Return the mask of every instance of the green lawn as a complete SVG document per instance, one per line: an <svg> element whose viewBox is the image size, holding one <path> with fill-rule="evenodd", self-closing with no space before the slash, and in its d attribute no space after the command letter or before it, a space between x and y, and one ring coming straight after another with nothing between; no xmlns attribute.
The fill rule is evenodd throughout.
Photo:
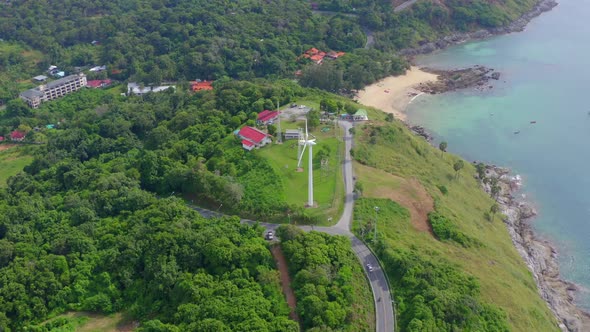
<svg viewBox="0 0 590 332"><path fill-rule="evenodd" d="M322 133L321 129L329 126L321 125L311 133L317 138L313 151L314 156L322 149L326 147L330 150L327 166L322 169L320 159L314 160L314 200L317 204L317 208L308 210L312 215L321 216L322 224L328 224L337 222L342 211L344 192L344 187L342 177L341 157L343 152L342 133L340 128L332 128L328 131ZM256 152L268 160L278 174L282 176L287 203L304 206L308 198L308 150L305 151L301 163L303 169L302 173L297 171L297 162L298 144L296 140L288 140L281 144L275 144L262 148ZM282 122L283 130L287 128L292 129L299 126L304 127L304 123L286 123Z"/></svg>
<svg viewBox="0 0 590 332"><path fill-rule="evenodd" d="M23 170L24 167L31 163L33 158L30 154L30 147L26 146L16 146L0 152L0 187L6 187L6 182L8 178L14 175Z"/></svg>
<svg viewBox="0 0 590 332"><path fill-rule="evenodd" d="M385 215L385 211L380 212L378 228L388 245L400 248L416 248L427 257L439 256L457 265L465 272L476 277L480 282L482 300L494 304L506 311L511 329L515 331L557 331L557 326L553 316L539 295L532 275L515 249L505 226L498 216L491 222L484 218L484 212L489 211L494 201L481 190L475 176L475 169L468 161L456 180L453 164L459 157L446 153L442 157L440 151L411 133L399 122L385 123L385 114L371 110L370 116L381 120L376 123L384 129L376 132L368 125L364 128L357 128L354 156L365 164L357 175L358 180L363 183L366 197L386 198L392 191L398 191L405 181L417 179L434 200L436 210L453 220L461 232L480 242L481 246L466 248L454 243L437 241L429 232L418 230L407 222L398 220L393 216ZM449 194L443 195L438 186L446 186ZM384 171L390 175L378 177ZM363 220L356 220L356 228ZM377 132L376 139L370 137Z"/></svg>

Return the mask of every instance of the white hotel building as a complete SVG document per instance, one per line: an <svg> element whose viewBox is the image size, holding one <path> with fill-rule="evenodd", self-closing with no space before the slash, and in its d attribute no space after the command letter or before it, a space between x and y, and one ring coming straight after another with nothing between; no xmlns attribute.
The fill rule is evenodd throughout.
<svg viewBox="0 0 590 332"><path fill-rule="evenodd" d="M87 85L87 81L86 76L82 73L63 77L62 78L23 92L20 94L20 98L24 100L31 108L38 108L41 103L45 101L53 100L80 89Z"/></svg>

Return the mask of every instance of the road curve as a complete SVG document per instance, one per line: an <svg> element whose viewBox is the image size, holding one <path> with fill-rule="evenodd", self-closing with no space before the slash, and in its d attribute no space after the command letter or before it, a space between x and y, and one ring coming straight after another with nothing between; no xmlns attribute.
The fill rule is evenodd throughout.
<svg viewBox="0 0 590 332"><path fill-rule="evenodd" d="M393 299L391 295L388 283L383 270L375 256L363 242L353 235L350 230L352 222L354 202L354 186L352 164L352 159L350 153L352 146L352 136L349 129L353 127L351 123L344 121L339 121L340 125L344 131L343 137L345 144L345 155L342 166L345 185L345 200L343 213L340 219L336 225L328 227L306 226L299 226L302 230L309 231L313 230L324 232L333 235L341 235L346 236L351 239L352 249L360 261L370 283L373 295L376 315L376 332L390 332L395 330L395 321L393 311ZM196 207L192 207L202 215L207 218L224 216L220 213ZM280 224L262 223L257 223L269 230L275 230ZM245 219L241 219L241 223L255 224L256 221ZM373 271L369 272L366 267L368 263L373 267Z"/></svg>

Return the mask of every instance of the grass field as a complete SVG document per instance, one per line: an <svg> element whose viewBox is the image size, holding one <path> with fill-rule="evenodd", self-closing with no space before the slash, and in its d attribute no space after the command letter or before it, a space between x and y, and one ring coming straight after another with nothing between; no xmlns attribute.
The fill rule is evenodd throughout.
<svg viewBox="0 0 590 332"><path fill-rule="evenodd" d="M9 177L15 175L19 172L33 160L33 158L30 154L30 147L26 146L12 146L4 144L5 145L0 145L0 187L6 187L6 182Z"/></svg>
<svg viewBox="0 0 590 332"><path fill-rule="evenodd" d="M357 128L354 153L356 159L362 160L365 165L355 165L357 179L363 184L365 197L388 198L397 195L410 201L419 202L423 200L413 194L414 187L407 184L416 180L433 200L437 211L453 219L464 234L479 241L483 245L466 248L453 243L437 241L428 231L419 229L414 223L396 221L396 216L388 216L385 211L380 211L378 222L379 231L391 247L416 248L429 257L439 256L461 267L463 271L476 277L480 282L482 300L494 304L506 311L511 329L515 331L557 331L556 321L546 305L539 295L532 275L515 249L505 226L499 217L492 222L485 220L484 213L489 210L494 201L481 190L474 176L476 170L468 161L456 180L453 164L459 157L446 153L441 156L441 152L420 138L413 135L399 122L389 123L377 120L376 126L384 126L383 130L375 131L368 125L363 128ZM385 120L385 115L372 110L371 117ZM437 186L446 186L448 194L443 194ZM361 220L355 220L357 228ZM377 138L372 139L371 134Z"/></svg>
<svg viewBox="0 0 590 332"><path fill-rule="evenodd" d="M118 313L110 315L105 315L83 312L69 312L51 319L39 325L51 331L68 332L70 331L75 332L130 332L135 330L136 323L121 313Z"/></svg>
<svg viewBox="0 0 590 332"><path fill-rule="evenodd" d="M342 133L340 128L331 128L323 133L321 129L329 126L321 125L311 133L317 138L313 151L314 156L322 149L328 148L330 152L327 165L322 168L320 159L314 160L314 200L317 204L317 208L308 210L313 216L321 216L322 224L334 223L338 221L343 205L344 189L342 175L341 159L343 150ZM301 162L302 172L297 172L297 164L298 144L296 140L288 140L281 144L274 144L256 151L268 160L278 174L282 176L287 203L304 206L308 198L308 150L305 151ZM300 122L294 123L288 123L282 122L282 129L294 129L298 127L304 127L304 123Z"/></svg>

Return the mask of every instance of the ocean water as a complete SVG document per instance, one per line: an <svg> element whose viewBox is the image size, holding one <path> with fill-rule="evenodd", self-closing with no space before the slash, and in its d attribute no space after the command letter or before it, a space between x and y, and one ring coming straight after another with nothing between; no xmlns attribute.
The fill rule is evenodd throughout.
<svg viewBox="0 0 590 332"><path fill-rule="evenodd" d="M471 89L434 96L423 95L415 99L408 107L408 120L414 124L421 124L430 130L438 141L448 141L449 150L471 161L477 160L509 167L524 178L523 194L536 205L539 215L533 222L533 227L541 237L550 240L557 246L562 277L581 286L582 290L577 299L578 305L590 311L590 61L590 0L562 0L557 7L532 21L524 32L495 37L487 40L467 43L418 59L418 64L441 68L455 68L479 64L494 68L502 73L500 80L492 82L493 88L482 91Z"/></svg>

